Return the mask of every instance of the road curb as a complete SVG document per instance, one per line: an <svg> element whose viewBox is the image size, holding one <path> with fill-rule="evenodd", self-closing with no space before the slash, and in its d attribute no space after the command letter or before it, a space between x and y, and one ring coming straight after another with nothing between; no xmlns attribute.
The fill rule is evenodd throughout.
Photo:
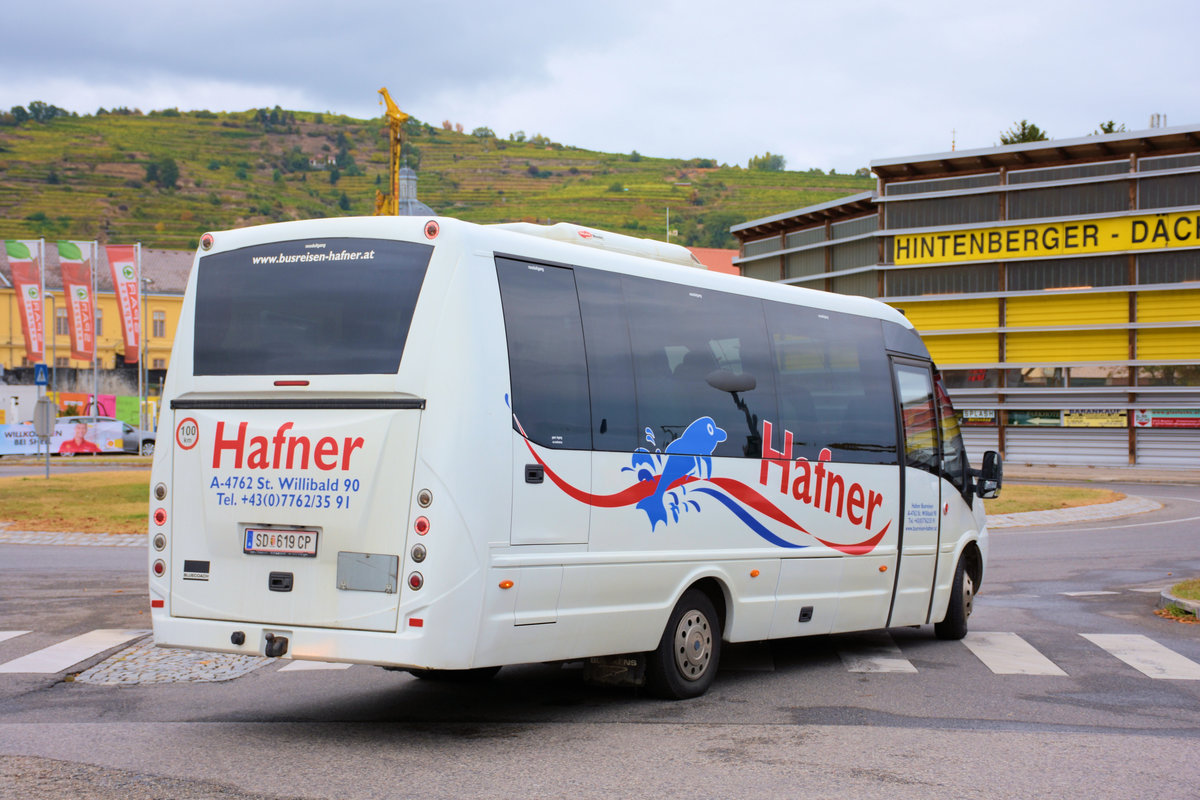
<svg viewBox="0 0 1200 800"><path fill-rule="evenodd" d="M1057 524L1067 524L1106 520L1150 512L1163 508L1162 504L1147 498L1129 495L1119 501L1061 509L988 515L987 524L989 529L999 529Z"/></svg>
<svg viewBox="0 0 1200 800"><path fill-rule="evenodd" d="M1166 608L1173 605L1188 611L1200 618L1200 601L1195 601L1178 597L1174 595L1168 590L1162 590L1157 608Z"/></svg>

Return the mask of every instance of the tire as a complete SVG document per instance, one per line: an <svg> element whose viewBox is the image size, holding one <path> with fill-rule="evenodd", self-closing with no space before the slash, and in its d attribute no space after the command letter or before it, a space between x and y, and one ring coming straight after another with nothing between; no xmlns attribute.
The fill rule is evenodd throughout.
<svg viewBox="0 0 1200 800"><path fill-rule="evenodd" d="M419 679L437 682L467 684L488 682L501 670L500 666L460 670L414 669L407 670L410 674Z"/></svg>
<svg viewBox="0 0 1200 800"><path fill-rule="evenodd" d="M657 649L649 654L647 669L647 686L655 696L672 700L692 698L704 694L714 681L717 672L721 648L721 633L720 620L710 599L698 589L688 589L681 598L672 612Z"/></svg>
<svg viewBox="0 0 1200 800"><path fill-rule="evenodd" d="M966 568L966 554L960 558L956 569L946 616L941 622L935 623L935 635L940 640L960 640L968 633L968 619L972 611L975 592L975 583L970 571Z"/></svg>
<svg viewBox="0 0 1200 800"><path fill-rule="evenodd" d="M142 456L153 456L155 449L155 441L143 441L140 448Z"/></svg>

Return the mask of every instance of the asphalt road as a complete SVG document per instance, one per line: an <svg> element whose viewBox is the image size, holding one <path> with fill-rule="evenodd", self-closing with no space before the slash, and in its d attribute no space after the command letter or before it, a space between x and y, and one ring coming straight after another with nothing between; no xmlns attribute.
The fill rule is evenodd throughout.
<svg viewBox="0 0 1200 800"><path fill-rule="evenodd" d="M587 686L576 670L547 664L510 667L485 686L441 685L363 665L336 671L289 671L276 662L222 683L174 683L116 687L65 680L104 655L55 675L0 674L0 797L438 798L515 797L860 797L864 798L1195 797L1200 793L1200 680L1152 678L1096 643L1110 637L1143 637L1177 656L1200 664L1200 625L1182 625L1153 616L1157 590L1200 571L1200 488L1138 485L1112 488L1162 501L1161 511L1083 526L1012 529L993 531L991 561L971 622L972 633L1013 634L1063 674L999 674L962 642L940 642L925 628L729 646L715 687L701 699L674 703L648 699L631 690ZM95 628L145 628L144 549L0 546L0 631L29 630L0 643L0 664ZM856 658L882 652L906 671L851 671Z"/></svg>

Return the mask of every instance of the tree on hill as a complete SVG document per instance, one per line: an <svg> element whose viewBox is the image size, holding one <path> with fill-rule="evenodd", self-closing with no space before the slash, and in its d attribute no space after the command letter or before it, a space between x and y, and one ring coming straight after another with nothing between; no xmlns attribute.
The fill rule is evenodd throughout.
<svg viewBox="0 0 1200 800"><path fill-rule="evenodd" d="M1023 119L1016 123L1007 131L1001 133L1000 138L1001 144L1006 145L1020 143L1043 141L1049 138L1047 133L1034 124Z"/></svg>
<svg viewBox="0 0 1200 800"><path fill-rule="evenodd" d="M784 156L777 154L773 154L768 151L764 155L751 157L748 163L748 169L755 170L779 172L784 170L786 166L786 160Z"/></svg>
<svg viewBox="0 0 1200 800"><path fill-rule="evenodd" d="M161 188L175 188L179 178L179 168L175 160L170 157L164 157L147 164L145 168L146 172L146 181L157 184Z"/></svg>

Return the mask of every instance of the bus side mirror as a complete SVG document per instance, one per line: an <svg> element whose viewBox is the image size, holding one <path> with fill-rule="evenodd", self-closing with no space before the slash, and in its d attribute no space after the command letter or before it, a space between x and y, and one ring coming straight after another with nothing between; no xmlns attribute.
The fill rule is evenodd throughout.
<svg viewBox="0 0 1200 800"><path fill-rule="evenodd" d="M997 451L986 451L983 456L982 467L978 472L975 487L976 494L983 499L992 499L999 495L1002 484L1003 475L1002 458Z"/></svg>
<svg viewBox="0 0 1200 800"><path fill-rule="evenodd" d="M718 369L706 375L706 382L712 387L724 392L735 393L751 391L756 388L756 379L753 375L745 373L738 374L724 369Z"/></svg>

